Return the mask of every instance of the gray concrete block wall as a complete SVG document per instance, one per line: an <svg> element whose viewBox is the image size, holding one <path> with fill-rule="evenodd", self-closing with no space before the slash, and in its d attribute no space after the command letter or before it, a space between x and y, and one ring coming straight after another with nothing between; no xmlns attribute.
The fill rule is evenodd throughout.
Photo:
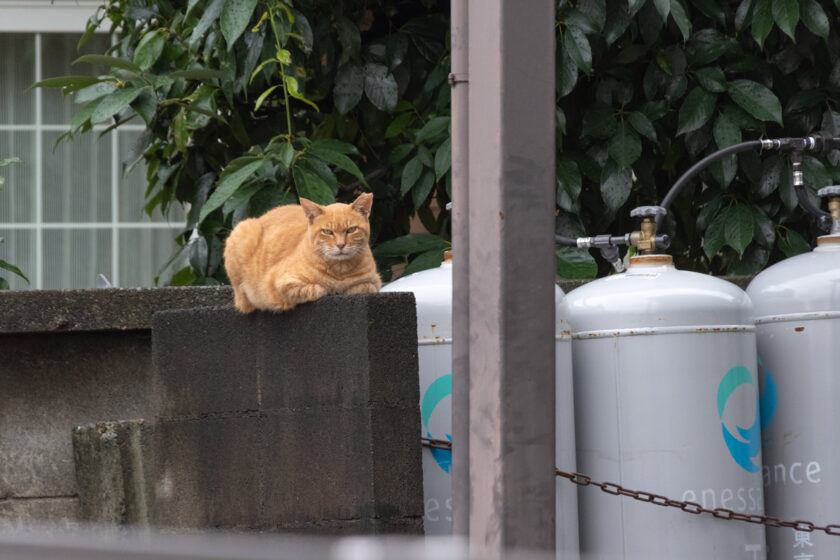
<svg viewBox="0 0 840 560"><path fill-rule="evenodd" d="M417 430L420 420L416 344L416 316L412 294L368 294L357 296L331 296L284 313L257 312L247 316L230 309L199 309L158 313L154 318L153 339L156 382L163 399L157 421L156 522L164 526L278 529L344 533L421 532L423 511L421 458Z"/></svg>

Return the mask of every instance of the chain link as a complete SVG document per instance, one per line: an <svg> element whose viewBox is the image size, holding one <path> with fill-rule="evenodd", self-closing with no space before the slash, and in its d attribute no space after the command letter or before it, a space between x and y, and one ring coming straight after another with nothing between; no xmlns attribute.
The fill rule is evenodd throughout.
<svg viewBox="0 0 840 560"><path fill-rule="evenodd" d="M836 525L819 526L812 522L803 520L791 521L784 521L777 518L763 515L741 513L725 508L708 509L692 501L673 500L661 495L640 491L627 489L617 483L593 481L589 476L576 472L570 473L555 469L556 475L566 479L580 486L594 486L609 494L626 496L642 502L651 503L664 507L673 507L687 513L698 515L703 514L709 514L719 519L740 521L772 527L782 527L804 532L824 532L829 535L840 535L840 526Z"/></svg>
<svg viewBox="0 0 840 560"><path fill-rule="evenodd" d="M555 469L556 476L562 477L579 486L594 486L611 495L629 497L639 501L663 507L672 507L693 515L709 514L719 519L740 521L772 527L781 527L809 533L814 532L823 532L829 535L840 536L840 525L834 524L819 526L812 522L803 520L791 521L784 521L774 517L754 514L747 514L724 508L709 509L690 501L674 500L662 495L641 491L628 489L616 483L594 481L590 476L577 472L570 473ZM421 441L423 446L435 449L452 450L452 441L422 437Z"/></svg>

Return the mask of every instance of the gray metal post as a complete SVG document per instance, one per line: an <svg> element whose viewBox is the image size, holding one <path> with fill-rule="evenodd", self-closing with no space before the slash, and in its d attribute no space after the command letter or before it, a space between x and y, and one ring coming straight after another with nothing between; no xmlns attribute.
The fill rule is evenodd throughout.
<svg viewBox="0 0 840 560"><path fill-rule="evenodd" d="M456 253L453 260L453 289L455 293L466 293L469 282L469 234L468 211L469 206L468 173L468 82L467 78L468 58L468 0L451 0L451 67L452 161L451 165L453 206L452 214L453 224L452 236L453 248ZM453 534L464 536L469 535L469 305L466 297L454 297L453 302L453 402L452 414L453 440L458 442L453 449L452 482L453 514Z"/></svg>
<svg viewBox="0 0 840 560"><path fill-rule="evenodd" d="M455 300L469 297L469 403L470 543L479 554L496 555L509 546L554 550L555 481L554 470L555 429L554 268L554 55L554 0L469 0L469 72L469 276L468 296L462 286L456 286Z"/></svg>

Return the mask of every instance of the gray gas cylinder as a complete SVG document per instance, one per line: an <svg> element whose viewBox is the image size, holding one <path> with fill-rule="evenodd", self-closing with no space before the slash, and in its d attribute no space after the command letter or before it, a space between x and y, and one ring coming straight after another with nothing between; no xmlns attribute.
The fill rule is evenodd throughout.
<svg viewBox="0 0 840 560"><path fill-rule="evenodd" d="M767 514L786 520L807 520L819 525L840 524L840 448L837 444L837 434L840 429L840 271L840 235L821 236L814 251L787 259L762 271L749 285L748 292L754 303L758 351L763 389L761 422L764 464L763 471ZM805 558L809 559L840 558L840 537L781 528L768 528L769 559Z"/></svg>
<svg viewBox="0 0 840 560"><path fill-rule="evenodd" d="M452 426L452 261L446 260L439 268L422 271L401 278L385 286L382 291L414 292L417 307L421 408L421 437L451 442ZM560 287L555 287L556 409L556 466L564 471L575 472L574 416L571 365L571 338L565 296ZM446 535L452 533L451 470L451 451L426 447L423 451L423 464L425 511L424 526L426 535ZM558 558L572 560L578 557L578 529L577 490L563 478L557 481L556 533L559 545Z"/></svg>
<svg viewBox="0 0 840 560"><path fill-rule="evenodd" d="M710 509L721 507L748 514L763 514L755 337L751 303L745 292L729 282L706 275L676 270L669 255L633 256L627 272L599 279L570 292L566 298L573 331L573 360L578 470L595 479L677 500L694 502ZM708 514L690 515L679 510L607 494L595 488L582 488L579 495L581 557L589 559L625 559L658 558L701 559L718 558L752 560L765 557L765 534L763 526L717 519Z"/></svg>

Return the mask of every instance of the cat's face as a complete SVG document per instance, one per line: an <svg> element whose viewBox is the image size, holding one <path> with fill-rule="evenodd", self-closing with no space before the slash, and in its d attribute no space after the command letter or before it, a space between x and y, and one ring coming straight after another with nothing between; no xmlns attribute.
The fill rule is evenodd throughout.
<svg viewBox="0 0 840 560"><path fill-rule="evenodd" d="M316 253L326 261L340 261L352 258L368 247L369 237L369 217L373 194L363 194L352 203L348 205L338 203L327 206L321 206L301 198L301 205L310 223L309 234L312 245Z"/></svg>

